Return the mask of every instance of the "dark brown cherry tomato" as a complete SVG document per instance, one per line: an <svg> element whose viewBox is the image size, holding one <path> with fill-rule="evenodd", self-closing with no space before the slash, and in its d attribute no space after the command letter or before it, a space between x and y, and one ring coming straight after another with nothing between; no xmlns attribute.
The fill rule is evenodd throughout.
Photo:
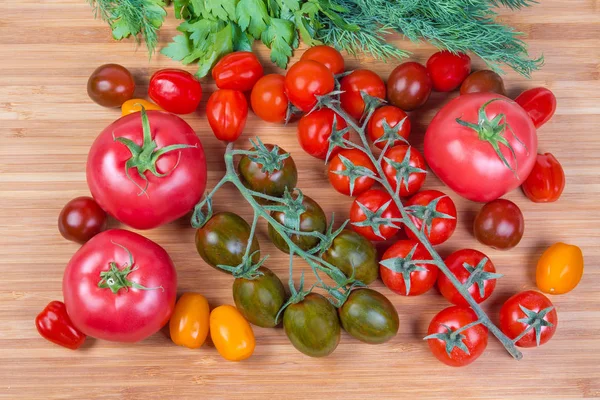
<svg viewBox="0 0 600 400"><path fill-rule="evenodd" d="M263 75L263 68L255 54L251 52L241 51L237 51L226 55L217 62L212 71L212 76L218 88L236 90L244 92L252 89L255 84Z"/></svg>
<svg viewBox="0 0 600 400"><path fill-rule="evenodd" d="M441 51L432 55L428 60L426 66L432 80L434 90L441 92L449 92L458 88L471 72L471 60L469 56L463 53L455 54L448 51Z"/></svg>
<svg viewBox="0 0 600 400"><path fill-rule="evenodd" d="M407 140L411 131L411 123L406 113L402 110L394 106L387 105L377 109L373 114L370 119L367 126L367 134L370 140L380 149L385 149L386 141L375 142L385 135L384 120L390 128L396 128L397 134ZM389 145L403 144L400 140L396 140ZM401 127L397 126L402 123Z"/></svg>
<svg viewBox="0 0 600 400"><path fill-rule="evenodd" d="M553 202L559 199L565 187L565 175L562 166L554 156L548 152L544 154L538 154L533 168L527 179L522 185L523 191L529 199L536 203L549 202Z"/></svg>
<svg viewBox="0 0 600 400"><path fill-rule="evenodd" d="M342 78L340 82L340 90L343 92L340 96L341 107L352 117L357 120L361 119L365 110L365 103L362 96L363 92L371 96L385 99L386 93L385 83L377 74L372 71L364 69L359 69Z"/></svg>
<svg viewBox="0 0 600 400"><path fill-rule="evenodd" d="M422 65L416 62L406 62L396 67L389 76L387 84L387 94L389 102L405 111L410 111L418 108L424 105L427 101L432 90L432 80L426 68Z"/></svg>
<svg viewBox="0 0 600 400"><path fill-rule="evenodd" d="M126 101L134 97L135 83L131 74L125 67L117 64L106 64L97 68L91 75L87 84L87 91L90 98L99 105L106 107L120 107Z"/></svg>
<svg viewBox="0 0 600 400"><path fill-rule="evenodd" d="M501 76L495 72L490 70L482 70L474 72L467 77L462 84L460 90L460 94L488 92L492 92L506 96L506 92L503 80Z"/></svg>
<svg viewBox="0 0 600 400"><path fill-rule="evenodd" d="M332 47L325 45L320 45L309 48L305 51L301 57L301 60L312 60L320 63L324 65L335 75L344 72L345 66L344 58L339 51Z"/></svg>
<svg viewBox="0 0 600 400"><path fill-rule="evenodd" d="M478 241L493 248L501 250L507 250L516 246L520 241L524 232L524 220L522 212L516 204L506 199L498 199L485 204L479 212L474 222L474 235Z"/></svg>
<svg viewBox="0 0 600 400"><path fill-rule="evenodd" d="M373 244L366 238L358 233L348 229L344 229L336 236L331 245L323 254L322 258L342 271L348 277L352 276L356 279L366 284L372 283L378 276L379 268L377 251Z"/></svg>
<svg viewBox="0 0 600 400"><path fill-rule="evenodd" d="M89 197L78 197L68 202L61 211L58 220L58 227L61 234L65 239L83 244L97 234L104 230L106 226L107 216L106 212L99 206L93 198Z"/></svg>
<svg viewBox="0 0 600 400"><path fill-rule="evenodd" d="M539 87L523 91L515 100L530 116L536 128L537 129L546 123L554 115L556 108L556 99L553 93L549 90L543 87Z"/></svg>
<svg viewBox="0 0 600 400"><path fill-rule="evenodd" d="M233 284L233 296L236 307L248 322L261 327L270 328L278 325L276 318L279 311L285 302L287 298L284 286L279 278L269 269L265 267L260 267L258 271L264 274L253 279L236 278Z"/></svg>
<svg viewBox="0 0 600 400"><path fill-rule="evenodd" d="M252 160L248 156L244 155L240 160L238 167L238 173L243 184L250 189L270 196L279 197L283 196L286 188L291 192L296 186L298 177L295 162L291 156L287 158L283 161L281 169L270 172L266 172L262 171L262 165ZM272 150L275 146L271 144L264 144L268 150ZM278 154L288 153L280 147ZM255 151L255 148L250 149Z"/></svg>

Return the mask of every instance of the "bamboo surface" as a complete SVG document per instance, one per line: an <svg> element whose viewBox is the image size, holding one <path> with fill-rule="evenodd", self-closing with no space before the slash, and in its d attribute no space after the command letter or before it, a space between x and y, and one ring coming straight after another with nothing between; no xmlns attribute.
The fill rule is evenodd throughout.
<svg viewBox="0 0 600 400"><path fill-rule="evenodd" d="M527 224L521 245L509 252L494 251L476 242L469 228L480 205L463 200L449 190L459 210L457 231L448 243L438 247L442 256L465 246L485 251L503 275L493 296L483 305L495 322L501 304L515 292L535 288L535 263L545 248L558 240L579 245L584 252L586 268L582 282L572 293L551 298L558 310L559 324L555 338L539 349L525 349L523 361L513 361L493 337L484 355L468 368L454 369L435 361L423 339L432 316L449 304L435 290L413 299L392 294L379 280L372 286L391 298L402 320L397 338L378 346L365 345L344 334L335 354L320 360L301 355L289 343L282 329L254 328L257 344L253 358L240 363L225 362L210 343L195 351L175 346L163 331L138 344L119 344L89 339L80 351L70 351L41 339L32 320L49 301L62 298L61 287L63 269L78 246L61 238L55 223L62 207L70 198L89 194L84 175L87 152L97 134L120 115L119 110L101 108L86 96L87 77L99 65L112 62L127 66L136 77L138 97L144 97L150 75L160 68L180 66L162 55L149 59L143 48L137 51L133 41L114 42L105 23L93 19L90 7L83 0L0 0L0 398L11 399L249 399L253 398L372 399L460 398L497 399L600 398L600 229L600 2L596 0L541 0L540 4L520 12L503 12L503 20L524 33L534 55L544 54L546 65L529 80L509 72L504 79L512 98L527 87L546 86L557 95L558 107L555 117L539 131L540 152L551 152L562 162L567 178L566 190L558 203L534 205L518 189L507 196L521 207ZM205 265L194 248L194 231L185 219L142 233L164 247L175 261L179 278L179 292L196 291L205 295L213 306L232 303L231 278ZM300 172L299 187L340 219L347 217L351 199L338 194L328 185L321 162L303 153L297 143L294 124L286 127L268 124L251 115L241 145L255 134L292 152ZM203 113L204 102L197 114L184 116L201 138L209 161L209 189L223 175L223 145L212 136ZM437 109L448 100L446 95L434 94L425 108L413 113L412 143L421 149L424 130ZM263 254L271 254L267 266L287 280L287 257L268 242L264 220L257 230ZM232 187L222 188L215 200L217 210L234 210L248 219L251 211ZM385 78L396 64L347 57L348 68L369 67ZM434 49L425 45L414 45L397 39L401 47L415 51L414 59L423 63ZM168 43L177 25L171 13L160 35L161 43ZM256 50L268 71L275 71L263 46L256 45ZM203 80L204 100L215 88L213 81ZM444 189L437 179L430 174L426 188ZM294 275L306 268L298 262Z"/></svg>

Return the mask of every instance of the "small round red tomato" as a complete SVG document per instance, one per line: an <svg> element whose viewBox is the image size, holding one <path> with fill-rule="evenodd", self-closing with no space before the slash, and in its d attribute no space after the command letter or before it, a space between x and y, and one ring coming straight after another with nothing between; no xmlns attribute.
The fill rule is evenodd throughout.
<svg viewBox="0 0 600 400"><path fill-rule="evenodd" d="M107 213L90 197L77 197L66 204L60 213L58 220L58 225L59 231L64 238L68 240L83 244L106 228Z"/></svg>
<svg viewBox="0 0 600 400"><path fill-rule="evenodd" d="M330 142L328 141L332 133L334 118L336 122L336 130L340 131L347 127L345 120L334 113L331 109L323 108L303 116L298 123L297 132L298 140L302 148L309 154L314 157L325 160L329 154L329 159L339 151L341 147L337 146L329 153ZM343 135L347 140L349 137L349 131Z"/></svg>
<svg viewBox="0 0 600 400"><path fill-rule="evenodd" d="M361 120L365 111L365 103L362 96L363 92L371 96L385 99L386 93L386 88L382 79L375 73L369 70L363 69L359 69L342 78L340 82L340 90L343 92L340 96L341 107L352 117L357 120Z"/></svg>
<svg viewBox="0 0 600 400"><path fill-rule="evenodd" d="M197 109L202 97L202 88L200 83L193 75L186 71L178 69L164 69L158 71L152 75L149 83L148 94L152 100L166 111L177 114L188 114L193 112Z"/></svg>
<svg viewBox="0 0 600 400"><path fill-rule="evenodd" d="M548 121L554 115L556 108L556 98L551 91L543 87L539 87L523 91L514 101L521 106L530 116L537 130Z"/></svg>
<svg viewBox="0 0 600 400"><path fill-rule="evenodd" d="M105 107L120 107L126 101L133 97L135 89L135 82L130 72L123 66L116 64L106 64L97 68L91 75L88 81L87 90L89 97L98 104Z"/></svg>
<svg viewBox="0 0 600 400"><path fill-rule="evenodd" d="M246 98L241 91L225 89L221 89L216 91L209 97L206 108L207 119L214 134L217 139L228 142L234 142L242 133L246 123L248 112L248 107Z"/></svg>
<svg viewBox="0 0 600 400"><path fill-rule="evenodd" d="M318 62L310 60L301 60L288 69L285 79L285 89L287 96L291 103L304 112L310 112L318 102L316 96L327 94L334 90L335 84L335 80L332 72L324 65Z"/></svg>
<svg viewBox="0 0 600 400"><path fill-rule="evenodd" d="M283 123L286 119L289 101L285 92L285 77L277 74L270 74L262 77L258 80L252 89L251 96L251 105L254 112L258 117L265 121L273 123Z"/></svg>
<svg viewBox="0 0 600 400"><path fill-rule="evenodd" d="M350 221L352 229L366 238L373 241L386 240L392 237L398 232L399 228L386 224L378 224L378 234L369 226L363 226L365 221L370 216L377 213L381 208L385 206L379 218L392 219L401 219L401 214L388 192L377 189L372 189L361 194L353 201L350 211ZM397 222L393 225L400 226Z"/></svg>
<svg viewBox="0 0 600 400"><path fill-rule="evenodd" d="M389 76L387 84L387 93L390 103L406 111L410 111L418 108L422 106L427 102L432 90L432 81L428 71L424 66L416 62L406 62L396 67Z"/></svg>
<svg viewBox="0 0 600 400"><path fill-rule="evenodd" d="M255 54L251 52L241 51L237 51L226 55L219 60L212 70L212 76L218 88L223 89L239 90L243 92L251 90L255 84L263 75L263 68Z"/></svg>
<svg viewBox="0 0 600 400"><path fill-rule="evenodd" d="M325 45L320 45L309 48L305 51L301 57L301 60L312 60L320 63L324 65L335 75L344 72L345 66L344 58L339 51L332 47Z"/></svg>
<svg viewBox="0 0 600 400"><path fill-rule="evenodd" d="M423 229L428 239L432 245L437 245L445 242L451 237L455 230L457 223L457 211L454 203L451 198L439 191L435 190L426 190L416 194L405 204L411 220L418 229ZM413 232L407 229L406 232L409 237L416 240L417 238Z"/></svg>
<svg viewBox="0 0 600 400"><path fill-rule="evenodd" d="M333 187L339 192L346 195L355 196L365 192L371 188L375 182L373 178L365 174L365 169L370 170L374 176L377 173L375 167L369 158L363 151L356 149L343 149L334 156L330 162L328 168L328 174L329 180Z"/></svg>
<svg viewBox="0 0 600 400"><path fill-rule="evenodd" d="M380 262L380 275L385 285L391 290L398 294L406 296L415 296L423 294L432 288L435 284L439 272L437 267L431 264L424 263L420 264L416 264L411 260L431 260L430 254L422 244L415 240L399 240L385 251Z"/></svg>
<svg viewBox="0 0 600 400"><path fill-rule="evenodd" d="M400 188L399 192L400 196L409 196L417 192L423 186L426 176L426 164L422 155L416 148L406 145L397 145L387 150L381 164L383 170L386 178L395 191L397 187L400 178Z"/></svg>
<svg viewBox="0 0 600 400"><path fill-rule="evenodd" d="M489 258L484 253L471 249L463 249L455 252L448 256L444 261L446 265L455 277L464 285L470 280L471 284L467 289L469 293L478 304L490 297L494 290L496 285L496 280L502 275L496 274L496 270L494 265ZM467 307L470 305L458 291L447 276L443 274L439 274L437 285L441 293L447 300L455 305Z"/></svg>
<svg viewBox="0 0 600 400"><path fill-rule="evenodd" d="M506 96L506 92L503 80L501 76L495 72L490 70L482 70L474 72L467 77L463 82L460 89L460 94L462 95L470 93L484 93L491 92Z"/></svg>
<svg viewBox="0 0 600 400"><path fill-rule="evenodd" d="M503 250L507 250L516 246L520 241L524 232L524 218L522 212L516 204L506 199L498 199L484 205L477 215L474 222L474 234L477 240L481 243L496 249Z"/></svg>
<svg viewBox="0 0 600 400"><path fill-rule="evenodd" d="M538 154L533 168L528 177L522 185L523 191L528 198L534 202L538 203L547 202L553 202L559 199L564 189L565 183L565 175L562 166L554 156L548 152L544 154Z"/></svg>
<svg viewBox="0 0 600 400"><path fill-rule="evenodd" d="M427 339L431 351L436 358L445 364L455 367L459 367L467 365L476 360L486 350L488 339L488 328L481 324L479 324L463 329L468 325L472 324L478 320L476 313L469 307L452 306L445 309L438 313L432 320L429 326Z"/></svg>
<svg viewBox="0 0 600 400"><path fill-rule="evenodd" d="M505 302L500 311L500 328L505 335L514 340L519 338L515 344L520 347L533 347L541 345L549 341L555 333L558 321L556 309L548 298L539 292L531 291L526 291L514 295Z"/></svg>
<svg viewBox="0 0 600 400"><path fill-rule="evenodd" d="M377 109L371 117L368 123L366 132L370 140L380 149L384 149L387 141L386 138L386 130L397 133L397 134L407 140L411 131L411 123L406 113L402 110L394 106L387 105ZM394 140L389 146L393 146L402 142L399 140ZM387 122L387 127L383 125Z"/></svg>
<svg viewBox="0 0 600 400"><path fill-rule="evenodd" d="M431 78L434 90L441 92L449 92L458 88L471 72L471 60L469 56L463 53L454 54L448 51L441 51L432 55L428 60L426 66Z"/></svg>

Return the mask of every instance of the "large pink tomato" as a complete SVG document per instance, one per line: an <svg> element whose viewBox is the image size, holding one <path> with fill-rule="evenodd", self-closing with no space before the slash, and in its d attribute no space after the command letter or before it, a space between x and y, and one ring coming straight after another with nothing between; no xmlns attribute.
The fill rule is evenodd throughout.
<svg viewBox="0 0 600 400"><path fill-rule="evenodd" d="M101 233L95 236L78 250L67 265L63 278L63 295L68 314L74 326L86 335L101 339L122 342L137 342L155 333L168 322L175 305L177 286L177 278L174 266L169 256L164 249L152 241L136 233L118 229L113 229Z"/></svg>
<svg viewBox="0 0 600 400"><path fill-rule="evenodd" d="M205 189L207 176L205 155L200 141L192 128L182 119L172 114L159 111L144 111L122 117L110 125L97 137L90 150L87 162L87 182L94 199L106 211L118 220L136 229L150 229L172 221L187 214L201 198Z"/></svg>
<svg viewBox="0 0 600 400"><path fill-rule="evenodd" d="M501 95L493 93L474 93L461 96L451 101L439 111L430 124L425 135L424 155L431 169L442 181L457 193L466 198L474 201L487 202L498 198L522 184L529 174L534 165L537 153L537 134L530 117L517 103Z"/></svg>

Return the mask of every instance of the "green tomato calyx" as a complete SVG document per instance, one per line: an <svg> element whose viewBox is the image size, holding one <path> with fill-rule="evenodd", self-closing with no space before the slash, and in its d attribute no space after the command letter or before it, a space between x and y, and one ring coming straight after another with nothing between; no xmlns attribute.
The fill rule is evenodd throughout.
<svg viewBox="0 0 600 400"><path fill-rule="evenodd" d="M379 263L386 268L394 272L402 274L406 290L406 295L409 295L411 287L411 280L410 278L412 273L418 271L427 271L426 268L418 264L426 263L426 260L412 260L419 244L416 244L405 257L396 257L383 260Z"/></svg>
<svg viewBox="0 0 600 400"><path fill-rule="evenodd" d="M517 321L527 325L527 327L522 334L517 337L513 342L516 343L527 333L532 329L534 330L536 342L536 346L539 347L541 338L541 331L542 327L551 327L554 325L545 319L544 319L547 314L554 309L554 305L537 312L530 310L523 306L519 304L520 309L525 315L525 317L517 320Z"/></svg>

